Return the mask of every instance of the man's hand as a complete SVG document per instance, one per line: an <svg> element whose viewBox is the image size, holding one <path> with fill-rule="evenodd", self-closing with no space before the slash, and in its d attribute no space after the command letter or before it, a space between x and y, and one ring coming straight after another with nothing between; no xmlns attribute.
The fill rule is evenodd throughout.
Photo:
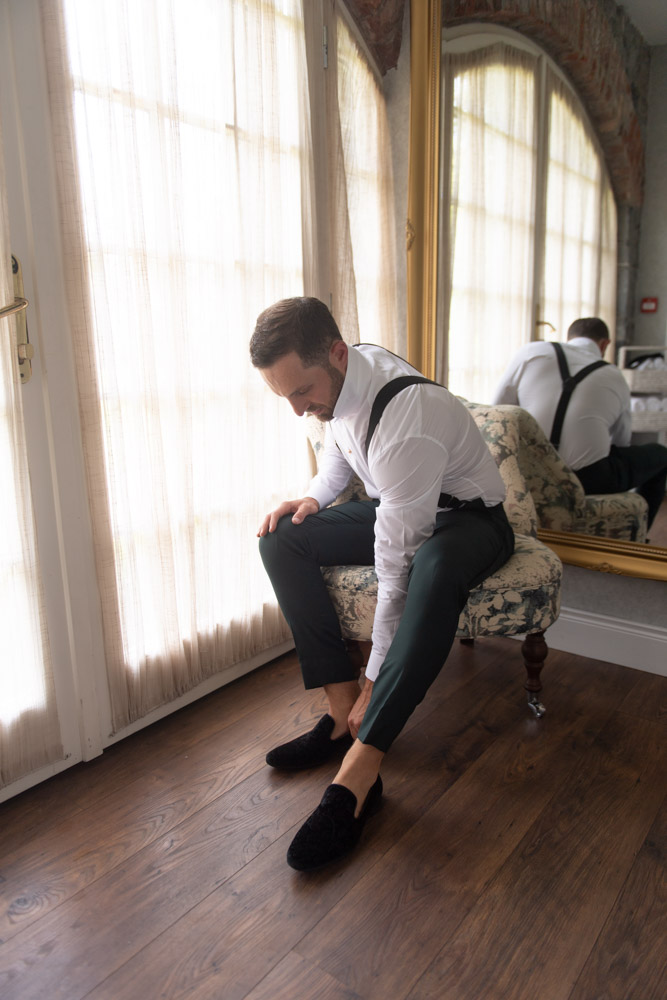
<svg viewBox="0 0 667 1000"><path fill-rule="evenodd" d="M293 514L292 521L295 524L300 524L309 515L319 512L319 504L313 497L306 497L304 498L285 501L280 504L278 508L266 515L257 533L258 537L264 536L269 532L274 532L280 518L291 513Z"/></svg>
<svg viewBox="0 0 667 1000"><path fill-rule="evenodd" d="M356 739L373 691L373 682L369 680L365 680L364 686L348 717L348 723L352 737Z"/></svg>

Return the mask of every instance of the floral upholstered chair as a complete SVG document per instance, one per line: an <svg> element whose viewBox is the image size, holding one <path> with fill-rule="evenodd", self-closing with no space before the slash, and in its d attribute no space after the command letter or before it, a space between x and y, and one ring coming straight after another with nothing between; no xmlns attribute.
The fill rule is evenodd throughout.
<svg viewBox="0 0 667 1000"><path fill-rule="evenodd" d="M521 473L518 458L520 446L520 422L518 413L497 412L519 409L515 407L489 408L467 404L491 449L507 488L505 510L515 532L515 553L505 565L472 591L459 620L458 637L469 641L481 636L500 635L523 635L522 652L527 675L525 683L530 708L538 718L546 711L540 699L541 686L540 673L548 651L543 632L555 621L559 614L562 565L555 553L537 539L537 517L532 495ZM373 566L334 566L321 569L339 618L344 639L370 641L377 596L377 579ZM314 419L307 419L308 434L315 464L324 446L324 426ZM334 503L367 498L360 480L355 476Z"/></svg>
<svg viewBox="0 0 667 1000"><path fill-rule="evenodd" d="M521 473L533 497L540 528L578 533L639 542L645 542L647 533L647 503L638 493L627 492L604 495L586 495L576 475L561 458L532 415L519 407L502 405L493 407L467 403L494 454L498 448L502 454L505 423L509 420L518 421L519 437L518 461Z"/></svg>

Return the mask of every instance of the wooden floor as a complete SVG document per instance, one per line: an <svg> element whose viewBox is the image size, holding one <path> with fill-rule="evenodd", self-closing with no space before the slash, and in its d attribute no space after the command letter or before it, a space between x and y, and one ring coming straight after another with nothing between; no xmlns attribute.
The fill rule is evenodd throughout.
<svg viewBox="0 0 667 1000"><path fill-rule="evenodd" d="M289 655L113 747L97 760L76 767L0 806L0 996L5 1000L157 1000L163 998L278 1000L424 1000L567 1000L664 1000L667 989L667 780L667 678L551 651L544 674L547 715L538 722L525 709L518 642L486 638L471 648L457 644L447 667L394 746L384 765L384 807L368 823L359 849L345 862L312 876L297 874L285 865L285 851L298 826L315 806L335 767L289 776L275 773L263 764L267 747L311 725L322 704L303 692L294 658Z"/></svg>

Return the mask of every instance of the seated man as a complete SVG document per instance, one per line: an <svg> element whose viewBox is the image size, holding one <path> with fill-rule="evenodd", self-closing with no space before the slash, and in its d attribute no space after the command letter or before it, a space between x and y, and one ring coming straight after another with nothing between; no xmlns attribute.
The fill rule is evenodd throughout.
<svg viewBox="0 0 667 1000"><path fill-rule="evenodd" d="M321 803L294 838L286 858L292 867L307 871L342 856L357 843L365 818L383 793L379 770L382 758L442 668L454 639L459 616L471 589L502 566L513 553L514 539L502 505L506 490L497 467L469 411L445 389L423 378L406 362L378 346L347 347L328 308L317 299L297 298L280 301L260 315L250 345L251 359L272 391L288 401L297 415L311 414L328 425L320 469L301 499L286 500L266 516L259 530L260 552L285 617L292 631L306 689L324 687L329 709L313 730L272 750L266 757L271 766L287 769L307 768L347 753ZM358 682L359 671L350 659L319 567L339 564L375 565L378 579L378 601L374 621L372 650L362 691ZM379 391L392 380L415 375L393 395L369 439L372 405ZM370 500L327 507L348 483L353 471L361 477Z"/></svg>
<svg viewBox="0 0 667 1000"><path fill-rule="evenodd" d="M539 341L524 345L515 355L503 376L493 399L493 404L517 404L533 415L564 460L577 475L586 494L606 494L627 491L635 487L648 503L648 525L652 523L664 498L667 475L667 448L657 443L631 446L631 399L628 385L617 367L601 360L610 341L607 325L599 318L583 318L571 323L565 345ZM559 359L557 349L562 351L564 359ZM576 385L566 384L569 376ZM567 387L571 392L569 399L565 391Z"/></svg>

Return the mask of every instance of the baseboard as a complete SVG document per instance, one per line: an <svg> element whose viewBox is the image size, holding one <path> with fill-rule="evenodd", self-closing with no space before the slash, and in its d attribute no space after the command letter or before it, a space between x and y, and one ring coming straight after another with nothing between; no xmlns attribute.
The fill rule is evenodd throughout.
<svg viewBox="0 0 667 1000"><path fill-rule="evenodd" d="M201 684L150 713L114 734L108 735L102 744L104 749L154 723L241 677L294 648L292 638L278 645L263 651L252 658L220 672Z"/></svg>
<svg viewBox="0 0 667 1000"><path fill-rule="evenodd" d="M569 608L562 606L560 617L547 631L546 638L548 645L553 648L661 675L667 677L667 629Z"/></svg>
<svg viewBox="0 0 667 1000"><path fill-rule="evenodd" d="M263 651L252 658L227 669L217 674L181 696L155 710L117 733L109 735L103 742L101 751L91 756L98 756L104 749L178 710L191 704L202 697L233 681L294 648L294 640L290 639L278 645ZM83 760L80 750L76 753L68 753L64 758L25 775L0 789L0 804L17 795L60 773Z"/></svg>

